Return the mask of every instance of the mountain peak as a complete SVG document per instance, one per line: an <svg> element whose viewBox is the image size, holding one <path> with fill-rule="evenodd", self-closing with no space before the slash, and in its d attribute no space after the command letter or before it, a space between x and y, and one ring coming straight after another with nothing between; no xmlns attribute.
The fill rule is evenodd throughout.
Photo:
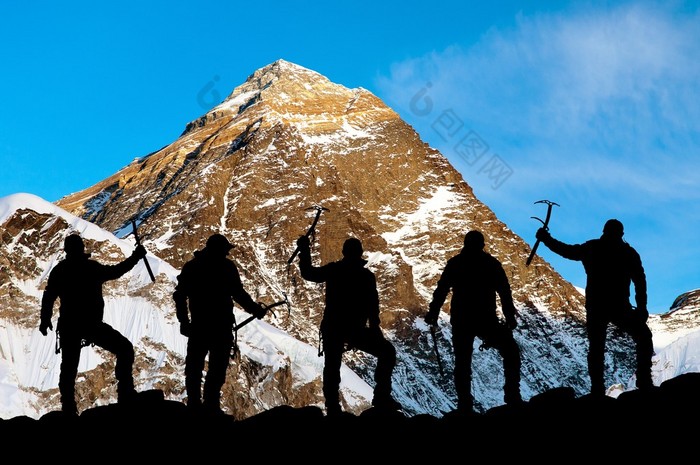
<svg viewBox="0 0 700 465"><path fill-rule="evenodd" d="M248 77L244 83L238 86L218 105L196 120L188 123L182 136L206 126L216 130L232 123L253 124L294 126L297 130L314 136L333 133L344 128L351 131L358 127L365 127L370 123L399 119L398 115L378 98L364 88L350 89L342 85L334 83L320 73L281 59L257 70Z"/></svg>
<svg viewBox="0 0 700 465"><path fill-rule="evenodd" d="M231 101L239 99L241 94L250 94L257 95L270 89L272 90L266 94L282 92L280 88L284 87L289 89L290 84L294 83L295 87L306 89L310 89L316 87L320 84L327 85L331 82L324 76L317 72L293 63L280 59L257 70L247 77L245 82L234 89L232 93L218 106L213 109L212 111L222 107L233 107L237 106L238 102L232 104Z"/></svg>
<svg viewBox="0 0 700 465"><path fill-rule="evenodd" d="M279 59L257 70L248 77L247 81L258 79L264 76L274 78L281 78L307 80L311 81L320 80L329 81L326 77L319 73L303 66L281 59Z"/></svg>

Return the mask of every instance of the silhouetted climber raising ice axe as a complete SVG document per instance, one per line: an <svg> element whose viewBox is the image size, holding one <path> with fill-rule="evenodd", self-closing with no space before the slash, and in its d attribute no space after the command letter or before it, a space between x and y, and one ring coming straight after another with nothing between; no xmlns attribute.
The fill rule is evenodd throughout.
<svg viewBox="0 0 700 465"><path fill-rule="evenodd" d="M297 245L299 252L299 267L302 277L309 281L326 284L325 307L320 329L323 350L318 355L324 355L323 382L323 390L327 416L336 416L342 413L339 396L340 374L343 353L348 350L359 350L378 357L374 375L375 386L373 394L372 405L380 410L397 411L403 407L392 397L392 375L396 362L396 351L392 343L385 338L380 327L379 297L374 273L365 267L367 261L362 258L363 250L361 241L356 238L350 238L345 241L342 248L343 259L317 267L312 265L309 236L305 235L298 238Z"/></svg>
<svg viewBox="0 0 700 465"><path fill-rule="evenodd" d="M102 286L105 282L119 278L132 269L146 254L146 249L139 244L130 257L115 265L105 265L89 258L91 253L86 253L83 240L77 233L66 237L64 243L65 259L58 263L51 271L42 297L40 331L45 337L48 330L53 328L51 321L55 300L60 299L60 313L56 327L57 353L62 352L59 381L59 391L61 396L62 412L74 416L78 414L75 396L75 385L81 349L88 345L96 345L116 355L115 375L117 380L118 403L122 403L134 400L136 393L134 388L133 375L134 351L132 343L115 329L103 321L104 305Z"/></svg>
<svg viewBox="0 0 700 465"><path fill-rule="evenodd" d="M624 231L623 225L618 219L610 219L605 224L600 238L589 240L581 244L569 245L554 239L546 228L540 228L535 236L551 250L565 258L582 262L587 276L585 293L586 321L589 342L588 367L591 384L591 393L595 395L605 395L604 373L604 353L607 327L611 323L628 333L636 344L637 379L636 386L641 389L653 388L651 369L654 350L651 330L646 323L648 318L647 303L647 288L645 272L639 254L623 239ZM636 308L630 304L630 285L634 283Z"/></svg>

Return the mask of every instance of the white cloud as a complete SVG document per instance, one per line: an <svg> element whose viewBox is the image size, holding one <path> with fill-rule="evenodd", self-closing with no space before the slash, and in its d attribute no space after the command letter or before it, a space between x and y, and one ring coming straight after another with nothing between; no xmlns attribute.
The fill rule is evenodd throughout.
<svg viewBox="0 0 700 465"><path fill-rule="evenodd" d="M379 80L385 99L428 135L441 111L452 109L465 125L477 130L484 138L511 141L513 146L525 149L574 147L588 156L582 160L613 157L628 161L645 156L652 168L660 164L660 154L673 154L676 163L697 168L697 149L700 142L700 56L700 15L677 17L672 12L652 7L626 6L621 8L578 14L519 17L513 30L491 30L478 43L465 47L456 45L443 51L395 64L390 77ZM415 110L425 108L424 101L411 99L429 83L427 95L433 103L433 113L421 117Z"/></svg>
<svg viewBox="0 0 700 465"><path fill-rule="evenodd" d="M688 281L687 274L700 260L695 231L700 228L698 177L700 170L700 36L700 11L676 11L673 4L628 4L612 8L573 9L562 13L516 17L511 28L491 29L474 44L456 44L443 50L394 64L390 74L377 82L381 97L460 170L479 198L517 233L528 239L537 227L526 212L538 213L532 202L546 198L562 203L560 230L581 241L611 216L623 219L629 232L638 234L637 246L649 256L650 286L664 296L649 296L665 309ZM490 155L470 165L455 145L471 129L485 141ZM498 189L479 167L493 153L502 158L514 172ZM451 133L439 123L448 110L453 115ZM558 262L554 265L561 270L571 267ZM576 274L576 284L581 284L581 272Z"/></svg>

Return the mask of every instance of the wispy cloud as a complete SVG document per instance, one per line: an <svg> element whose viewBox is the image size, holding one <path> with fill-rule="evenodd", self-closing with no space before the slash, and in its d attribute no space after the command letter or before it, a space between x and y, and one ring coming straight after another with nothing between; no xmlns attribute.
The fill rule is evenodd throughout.
<svg viewBox="0 0 700 465"><path fill-rule="evenodd" d="M698 176L700 169L700 40L700 11L676 10L673 5L647 3L517 17L509 29L492 29L474 44L455 44L447 49L394 64L389 75L378 80L381 97L461 170L476 193L514 230L524 236L534 230L530 217L522 212L536 199L551 197L569 204L567 230L579 237L609 217L620 217L630 223L628 231L638 231L639 246L657 262L649 264L670 283L675 269L686 273L676 281L688 282L687 270L700 262L696 231L700 228ZM435 124L444 112L451 112L464 131L475 131L511 168L513 175L498 189L465 162L453 141L440 134ZM679 248L691 252L679 257ZM664 302L676 296L664 295Z"/></svg>
<svg viewBox="0 0 700 465"><path fill-rule="evenodd" d="M542 152L543 162L568 165L574 157L559 155L559 163L546 157L546 153L575 153L579 164L597 165L600 159L615 158L621 163L634 161L639 172L663 165L676 180L681 174L665 163L672 157L674 166L698 167L698 148L700 144L700 50L700 14L680 16L658 7L626 6L617 9L565 15L542 15L534 17L519 17L511 30L494 30L482 37L481 41L468 47L457 45L443 51L395 64L390 76L378 81L385 99L420 127L420 117L412 115L411 102L420 89L429 86L429 96L436 107L453 109L467 125L480 130L510 149L527 152L531 158Z"/></svg>

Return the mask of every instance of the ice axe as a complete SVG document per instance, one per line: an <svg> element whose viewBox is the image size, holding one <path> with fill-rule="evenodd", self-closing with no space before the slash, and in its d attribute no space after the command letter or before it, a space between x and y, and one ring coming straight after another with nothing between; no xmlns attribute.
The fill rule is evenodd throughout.
<svg viewBox="0 0 700 465"><path fill-rule="evenodd" d="M436 331L437 331L437 324L435 325L430 325L430 329L433 343L433 347L437 362L440 375L444 377L442 362L438 347Z"/></svg>
<svg viewBox="0 0 700 465"><path fill-rule="evenodd" d="M270 311L274 314L271 309L280 305L286 304L288 311L290 311L290 305L286 293L283 293L285 299L268 305L260 304L266 311ZM248 324L252 321L257 318L255 315L251 315L251 316L233 328L233 332L237 332L240 329Z"/></svg>
<svg viewBox="0 0 700 465"><path fill-rule="evenodd" d="M233 342L231 351L230 356L232 359L237 357L239 353L237 338L238 330L245 326L257 318L255 315L251 315L242 322L232 328ZM268 305L261 303L260 304L266 311L270 310L276 318L276 316L271 309L277 306L285 304L287 305L288 313L291 308L286 293L283 293L285 299Z"/></svg>
<svg viewBox="0 0 700 465"><path fill-rule="evenodd" d="M548 205L545 220L533 216L532 218L541 222L543 226L542 227L546 230L548 229L548 225L551 215L553 205L560 206L556 203L548 200L540 200L535 202L535 204L540 203L545 203ZM529 266L536 253L538 247L541 241L537 239L526 262L526 266Z"/></svg>
<svg viewBox="0 0 700 465"><path fill-rule="evenodd" d="M133 229L133 235L135 239L135 241L137 245L141 245L140 237L139 237L135 220L132 219L131 221ZM155 282L156 280L149 263L146 257L144 255L143 260L152 282Z"/></svg>
<svg viewBox="0 0 700 465"><path fill-rule="evenodd" d="M314 205L314 206L304 209L308 211L312 210L316 210L316 214L314 219L310 227L307 231L305 235L307 237L313 236L315 233L315 228L321 215L322 211L329 211L329 209L322 207L318 205ZM292 255L288 260L288 265L292 263L294 259L301 249L297 246Z"/></svg>

